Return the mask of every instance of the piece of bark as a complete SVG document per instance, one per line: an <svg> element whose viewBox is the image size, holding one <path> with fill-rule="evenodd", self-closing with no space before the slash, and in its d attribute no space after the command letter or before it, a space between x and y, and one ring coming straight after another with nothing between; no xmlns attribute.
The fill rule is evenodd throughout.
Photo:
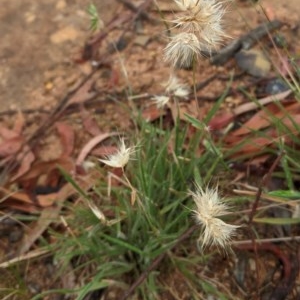
<svg viewBox="0 0 300 300"><path fill-rule="evenodd" d="M277 20L275 20L270 22L264 23L252 30L247 34L242 36L239 38L233 41L222 49L219 52L212 56L210 60L212 64L219 65L223 65L231 58L240 50L247 50L254 46L258 41L270 32L280 28L285 24Z"/></svg>

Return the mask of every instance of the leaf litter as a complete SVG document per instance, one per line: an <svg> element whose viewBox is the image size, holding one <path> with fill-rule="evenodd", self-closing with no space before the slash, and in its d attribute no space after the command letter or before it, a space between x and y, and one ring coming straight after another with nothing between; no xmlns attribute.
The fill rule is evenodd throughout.
<svg viewBox="0 0 300 300"><path fill-rule="evenodd" d="M124 91L131 89L137 94L147 93L156 94L162 89L159 83L165 82L169 71L157 57L156 53L162 51L163 44L159 35L160 30L151 23L144 24L142 39L148 42L136 44L136 31L127 29L131 35L122 53L130 63L126 62L126 73L123 68L124 64L119 52L112 54L103 47L107 39L117 41L124 32L117 27L121 24L130 24L138 15L126 12L125 16L111 22L106 33L101 33L88 41L84 49L80 68L83 70L88 58L93 60L97 65L93 72L76 83L66 96L60 95L62 100L46 114L42 113L38 118L41 122L34 122L36 116L20 112L16 112L13 127L1 125L0 133L1 137L0 152L2 166L9 166L1 191L4 201L0 202L3 212L14 210L37 215L37 220L29 225L14 255L26 255L38 246L37 240L44 234L54 221L58 222L63 202L67 200L75 193L70 184L66 183L58 168L62 168L82 183L82 188L88 191L95 181L91 174L78 169L91 154L96 156L113 153L116 149L107 145L96 148L99 143L112 136L119 135L111 129L126 130L131 122L122 120L124 115L118 104L113 105L111 99L122 102L124 98ZM234 90L233 97L238 99L238 104L234 103L230 106L230 99L222 106L221 113L213 118L209 124L216 136L224 127L233 123L242 124L239 128L231 131L225 136L225 141L229 147L240 142L255 131L265 131L267 137L253 137L240 151L239 155L249 153L254 157L260 154L260 149L281 138L272 128L272 119L277 118L285 118L285 125L293 129L292 117L299 124L299 105L290 91L260 99L255 103L245 103L247 100L244 94ZM172 105L166 110L160 110L153 106L149 106L146 98L136 102L141 108L144 118L151 122L161 117L170 117L170 123L179 112L183 122L187 113L201 120L225 87L214 79L210 84L197 91L197 99L192 95L178 106ZM211 67L207 61L202 63L203 74L197 74L196 81L201 82L219 72L227 73L232 67L232 62L226 57L227 66L223 67ZM283 262L286 271L289 266L285 258L275 248L265 246L258 249L270 251ZM250 83L249 93L255 94L255 90L251 87L251 78L244 75L232 84ZM46 152L41 156L41 149L51 149L50 145L54 139L60 150ZM197 101L209 94L210 100L200 104L202 109L196 113ZM177 71L181 77L191 77L188 70ZM154 81L152 71L159 69ZM145 15L141 14L143 18L156 13L152 11ZM274 99L281 102L282 108L274 103ZM30 123L35 123L35 130L30 130ZM268 70L264 75L268 78L272 71ZM287 64L281 67L287 73ZM47 135L52 137L47 144ZM92 54L87 56L88 47ZM102 111L101 115L97 116L97 111ZM275 14L269 9L268 14ZM144 57L147 50L148 58ZM264 161L270 158L266 155ZM289 101L284 100L289 96ZM285 117L288 112L290 117Z"/></svg>

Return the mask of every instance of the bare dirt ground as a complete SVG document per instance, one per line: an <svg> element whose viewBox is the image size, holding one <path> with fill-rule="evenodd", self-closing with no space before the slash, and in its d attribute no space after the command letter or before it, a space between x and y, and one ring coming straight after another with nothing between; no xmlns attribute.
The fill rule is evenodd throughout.
<svg viewBox="0 0 300 300"><path fill-rule="evenodd" d="M52 108L57 102L59 98L63 97L78 77L89 71L88 67L74 63L74 58L79 55L84 43L89 35L89 18L86 11L89 1L78 1L50 0L46 2L39 2L31 0L20 1L16 0L3 0L0 15L0 32L1 36L0 53L0 62L1 66L0 75L0 111L30 108ZM156 42L154 38L146 47L136 46L124 58L128 71L133 74L129 81L135 82L137 70L141 71L138 76L143 75L145 79L139 77L140 84L149 85L153 83L146 80L154 77L158 83L161 77L168 77L168 72L161 59L161 50L164 46L164 42L158 47L151 47ZM237 36L247 30L246 20L249 26L254 26L264 18L250 5L244 1L241 6L237 0L241 14L236 12L234 4L231 8L232 12L228 16L228 29L232 36ZM292 26L296 26L300 11L298 0L284 1L265 1L261 3L273 11L274 16ZM108 22L114 13L121 9L120 4L115 1L102 0L95 3L104 22ZM150 74L146 74L145 63L145 56L149 59L157 59ZM162 27L150 28L144 28L144 35L159 35ZM208 64L204 63L202 77L208 77L212 72ZM298 36L294 36L290 42L295 44ZM130 65L130 58L135 61L134 65ZM168 1L162 1L165 7ZM157 75L157 69L161 70Z"/></svg>
<svg viewBox="0 0 300 300"><path fill-rule="evenodd" d="M73 57L80 49L89 35L89 18L86 12L89 1L60 1L52 0L40 2L28 0L22 1L15 1L5 0L1 2L2 8L0 14L0 30L2 38L0 49L1 56L0 60L1 66L0 77L1 111L19 108L46 108L52 107L59 97L64 96L75 75L81 72L74 62ZM99 11L105 12L103 18L106 20L110 18L116 5L115 1L99 1Z"/></svg>
<svg viewBox="0 0 300 300"><path fill-rule="evenodd" d="M146 95L144 101L136 102L146 110L145 116L151 119L156 112L147 111L147 94L159 94L163 89L160 83L168 81L170 67L162 60L162 53L167 41L164 34L165 30L154 7L148 10L150 16L159 22L151 22L140 19L126 30L121 25L107 35L99 47L90 55L89 59L83 59L84 45L92 35L89 29L89 17L86 11L90 1L52 0L43 1L29 0L2 0L0 14L0 125L10 129L15 133L9 137L23 143L23 134L27 137L34 135L41 144L32 146L32 156L27 156L31 161L46 162L64 159L63 153L74 134L76 141L69 152L76 157L92 135L114 129L120 130L128 128L131 123L128 110L122 106L127 100L128 95ZM262 0L261 4L270 18L279 20L285 23L281 31L292 52L300 55L300 9L299 0ZM195 81L200 83L215 75L220 76L219 80L214 80L204 86L198 94L204 115L208 107L226 88L230 72L241 73L234 59L230 59L224 66L213 66L208 59L204 59L199 62ZM248 1L236 1L230 7L227 24L229 34L235 39L265 21L266 17L259 9ZM55 267L46 259L43 263L31 266L30 271L36 268L36 272L25 272L27 287L30 295L56 287ZM23 231L15 224L1 227L0 260L7 261L7 254L14 256L23 244ZM115 20L128 16L134 17L134 13L116 0L100 0L95 3L106 28ZM28 213L40 213L41 209L25 201L22 194L17 203L12 201L3 206L3 212L8 212L12 209L20 209ZM30 167L20 162L21 167L11 174L3 167L6 176L1 175L1 181L7 190L14 189L6 177L15 176L14 184L30 171ZM70 104L77 104L68 108L68 112L51 122L51 114L64 100L67 95ZM192 84L191 70L181 70L177 72L187 83ZM228 108L240 104L245 99L230 97L227 102ZM169 0L160 1L162 10L168 15L172 15L172 11L169 7ZM92 61L102 63L98 70L88 79L89 74L93 73ZM192 113L195 103L187 103L185 110ZM86 81L75 95L69 94L84 81ZM93 115L98 126L92 125L88 115ZM15 144L11 144L4 152L15 151ZM244 80L233 83L233 86L247 84ZM10 276L8 272L4 285L9 284ZM130 1L137 6L144 1ZM41 124L46 124L39 133ZM56 124L59 119L64 125ZM73 128L66 127L65 122Z"/></svg>

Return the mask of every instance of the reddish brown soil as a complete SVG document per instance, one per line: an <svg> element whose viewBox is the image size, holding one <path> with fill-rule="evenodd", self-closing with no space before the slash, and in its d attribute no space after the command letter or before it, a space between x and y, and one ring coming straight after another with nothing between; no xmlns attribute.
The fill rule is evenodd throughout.
<svg viewBox="0 0 300 300"><path fill-rule="evenodd" d="M0 14L0 126L12 127L16 121L17 111L21 110L25 120L22 135L31 136L49 116L62 99L92 71L91 61L80 61L84 45L91 35L89 28L89 17L86 11L89 0L50 0L46 1L26 0L2 0ZM148 13L159 22L155 25L146 21L137 23L136 28L129 27L124 33L123 26L109 34L104 40L93 59L103 60L103 65L95 76L91 89L97 93L96 102L86 106L87 114L93 115L102 132L107 132L113 129L126 130L131 124L128 106L133 107L135 103L129 103L126 95L155 94L164 91L160 83L168 81L170 69L162 60L162 52L166 42L163 26L154 8ZM40 291L62 286L60 281L53 275L56 271L54 265L43 259L38 266L31 265L28 272L26 261L22 267L22 273L17 270L0 272L4 275L5 280L0 277L0 288L18 289L20 283L25 278L24 294L10 299L27 299ZM270 18L276 18L286 23L282 30L287 42L295 53L300 53L300 9L299 0L262 0L261 4ZM229 35L235 38L248 32L252 28L263 22L266 18L258 6L251 5L249 1L235 1L230 7L227 24ZM36 157L41 160L46 161L60 157L63 147L53 128L49 125L47 133L39 135L40 143ZM231 60L224 66L212 66L208 59L202 59L197 67L196 82L202 82L214 74L228 77L231 72L239 73L235 61ZM83 129L82 120L82 107L78 106L60 119L71 125L76 133L76 143L74 151L76 155L90 137ZM16 224L10 225L1 224L1 233L0 256L1 260L7 259L6 255L18 249L18 241L23 235L13 232L21 229ZM115 0L101 0L95 3L106 26L113 19L121 18L127 14L135 15ZM201 105L203 115L211 102L203 99L213 100L224 91L227 81L217 79L202 89L198 96L203 98ZM192 71L182 70L177 74L188 83L193 84ZM123 34L125 50L113 53L113 46ZM225 102L228 107L241 103L245 99L228 97ZM159 1L167 17L172 15L169 10L169 0ZM79 102L85 102L90 97L81 92ZM176 278L164 278L176 287ZM146 100L136 102L144 108L148 105ZM187 104L186 111L191 112L195 106ZM219 273L225 273L228 279L226 268ZM18 282L18 273L23 277ZM143 1L131 1L138 4ZM236 86L243 83L237 81ZM5 214L10 211L6 207Z"/></svg>

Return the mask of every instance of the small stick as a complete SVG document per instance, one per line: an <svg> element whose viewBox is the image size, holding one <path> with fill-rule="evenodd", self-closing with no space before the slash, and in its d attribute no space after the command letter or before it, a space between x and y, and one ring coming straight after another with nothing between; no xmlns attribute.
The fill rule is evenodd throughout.
<svg viewBox="0 0 300 300"><path fill-rule="evenodd" d="M272 243L283 242L292 242L294 241L299 242L300 240L300 236L290 236L288 237L270 238L260 239L256 239L254 240L256 244ZM234 247L239 247L242 245L244 245L253 244L253 240L249 240L251 239L247 240L237 241L232 241L231 244Z"/></svg>
<svg viewBox="0 0 300 300"><path fill-rule="evenodd" d="M260 185L257 191L255 200L252 207L251 211L249 215L248 225L250 229L251 229L253 223L253 219L258 207L259 202L263 191L263 187L268 183L274 170L279 163L285 152L281 152L280 154L273 163L269 170L267 174L264 175ZM257 245L253 231L251 230L250 233L251 235L252 245L240 245L243 246L248 246L252 248L255 254L255 261L257 266L258 266L259 265L258 258L258 247L262 245ZM257 286L259 286L260 277L259 268L257 267L256 270L256 276ZM256 298L259 299L258 289L257 291L256 289Z"/></svg>
<svg viewBox="0 0 300 300"><path fill-rule="evenodd" d="M285 154L283 150L273 163L267 174L264 175L260 185L257 192L255 200L253 204L252 209L249 216L248 224L251 225L253 221L254 216L256 212L259 202L261 198L263 187L270 181L271 177L272 174L279 163L284 154Z"/></svg>

